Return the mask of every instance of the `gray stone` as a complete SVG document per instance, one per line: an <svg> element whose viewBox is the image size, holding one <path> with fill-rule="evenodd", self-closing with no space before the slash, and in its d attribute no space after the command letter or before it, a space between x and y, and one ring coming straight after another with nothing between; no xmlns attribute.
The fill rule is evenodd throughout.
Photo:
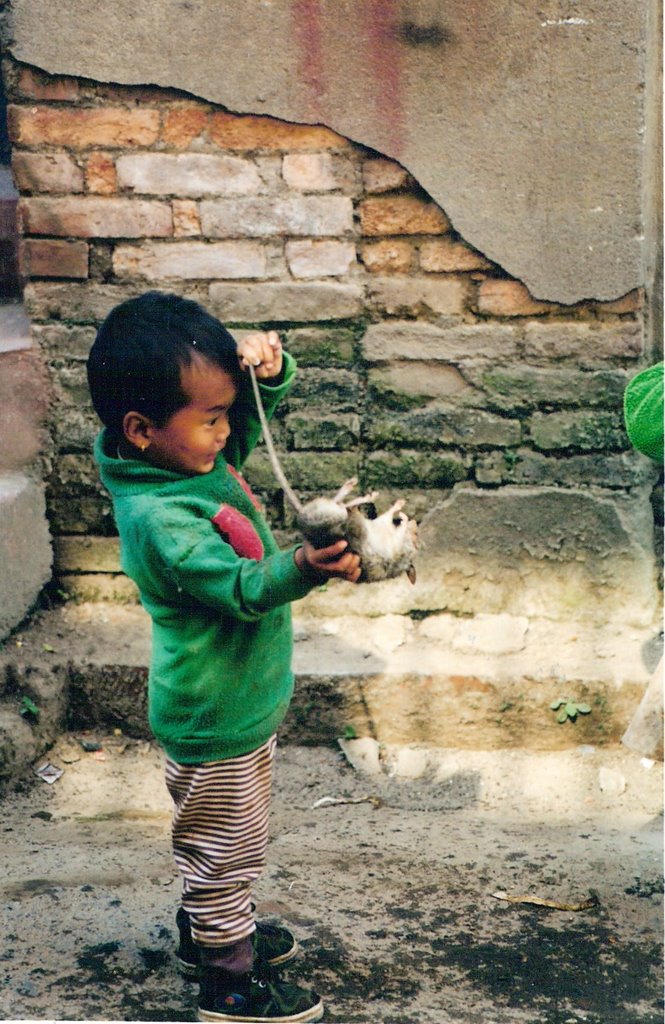
<svg viewBox="0 0 665 1024"><path fill-rule="evenodd" d="M609 488L621 488L640 487L650 484L657 478L657 468L633 452L607 455L599 452L585 455L568 455L561 457L547 456L523 447L511 453L495 452L479 456L476 461L476 478L480 483L497 484L502 483L575 487L592 485Z"/></svg>
<svg viewBox="0 0 665 1024"><path fill-rule="evenodd" d="M299 373L289 394L288 401L290 409L327 410L338 412L356 410L359 399L360 383L359 376L352 371L341 369L313 369L304 369Z"/></svg>
<svg viewBox="0 0 665 1024"><path fill-rule="evenodd" d="M359 440L360 430L360 419L354 412L340 415L323 415L319 416L291 415L287 417L287 428L293 449L335 450L342 451L356 446Z"/></svg>
<svg viewBox="0 0 665 1024"><path fill-rule="evenodd" d="M527 367L509 366L486 371L468 370L468 379L485 390L490 405L502 410L518 410L540 407L572 406L607 407L622 408L623 394L629 375L621 371L580 372L570 368L544 369Z"/></svg>
<svg viewBox="0 0 665 1024"><path fill-rule="evenodd" d="M223 322L238 323L258 323L269 321L306 322L310 321L344 319L357 316L362 312L362 291L358 285L327 282L307 283L276 283L269 282L260 284L232 284L214 283L210 285L209 293L211 309Z"/></svg>
<svg viewBox="0 0 665 1024"><path fill-rule="evenodd" d="M96 331L94 327L73 326L55 323L49 324L35 324L32 329L36 344L47 357L63 359L79 359L86 360L95 337Z"/></svg>
<svg viewBox="0 0 665 1024"><path fill-rule="evenodd" d="M358 456L354 453L299 452L280 454L280 460L287 477L293 488L300 494L310 493L323 494L334 493L344 481L358 474ZM254 450L243 471L253 489L268 492L279 489L266 452L262 450Z"/></svg>
<svg viewBox="0 0 665 1024"><path fill-rule="evenodd" d="M615 411L601 410L590 411L584 410L567 410L548 414L536 413L529 419L529 433L535 447L544 451L560 449L595 449L599 450L626 449L629 445L625 430L622 412L620 408Z"/></svg>
<svg viewBox="0 0 665 1024"><path fill-rule="evenodd" d="M115 160L119 187L142 194L171 195L178 197L198 197L215 194L225 196L248 195L256 193L261 189L261 180L253 161L234 156L196 153L166 154L154 153L121 155Z"/></svg>
<svg viewBox="0 0 665 1024"><path fill-rule="evenodd" d="M521 425L519 421L507 419L482 410L470 409L444 409L433 403L420 409L409 410L389 416L367 416L363 432L364 439L373 447L419 446L430 447L441 445L449 445L475 447L507 447L519 444L521 439Z"/></svg>
<svg viewBox="0 0 665 1024"><path fill-rule="evenodd" d="M466 380L455 366L436 362L430 363L415 361L397 362L371 368L368 374L368 394L370 402L382 408L410 409L428 399L448 399L454 404L483 404L483 395L481 391L476 391Z"/></svg>
<svg viewBox="0 0 665 1024"><path fill-rule="evenodd" d="M353 229L353 209L351 200L343 196L300 196L296 197L245 198L222 200L203 200L200 204L200 215L203 234L209 237L264 237L288 235L312 237L344 235Z"/></svg>
<svg viewBox="0 0 665 1024"><path fill-rule="evenodd" d="M139 295L145 289L140 282L134 282L124 287L113 285L99 285L88 283L67 283L29 282L24 289L24 300L28 314L32 320L41 321L52 320L64 320L76 323L97 323L104 319L115 305L125 300Z"/></svg>
<svg viewBox="0 0 665 1024"><path fill-rule="evenodd" d="M406 360L456 362L471 359L506 360L517 356L520 331L512 325L478 323L471 326L462 322L443 327L420 321L387 321L370 325L362 339L362 350L364 358L370 363L380 363L396 360Z"/></svg>
<svg viewBox="0 0 665 1024"><path fill-rule="evenodd" d="M295 278L303 279L348 275L356 264L356 245L352 242L342 242L332 239L303 239L288 241L285 246L285 257L290 271Z"/></svg>
<svg viewBox="0 0 665 1024"><path fill-rule="evenodd" d="M574 361L579 367L593 367L612 359L638 359L645 349L642 324L631 321L588 323L557 321L542 323L537 321L526 324L524 340L524 354L527 359L565 360Z"/></svg>
<svg viewBox="0 0 665 1024"><path fill-rule="evenodd" d="M118 245L113 256L113 268L118 277L137 278L144 277L150 280L158 280L164 278L199 279L237 279L248 278L261 279L267 276L266 252L259 243L233 240L215 243L192 241L179 241L173 244L145 243L139 246L129 245Z"/></svg>
<svg viewBox="0 0 665 1024"><path fill-rule="evenodd" d="M385 452L372 452L366 459L363 476L366 486L380 488L409 486L413 487L418 485L428 488L447 488L468 476L468 461L455 450L431 452L424 452L402 449L399 453Z"/></svg>
<svg viewBox="0 0 665 1024"><path fill-rule="evenodd" d="M288 332L285 345L301 367L314 366L326 367L331 366L345 367L354 362L354 335L351 330L344 328L301 328Z"/></svg>
<svg viewBox="0 0 665 1024"><path fill-rule="evenodd" d="M31 348L31 327L22 303L2 303L0 307L0 353L17 351Z"/></svg>

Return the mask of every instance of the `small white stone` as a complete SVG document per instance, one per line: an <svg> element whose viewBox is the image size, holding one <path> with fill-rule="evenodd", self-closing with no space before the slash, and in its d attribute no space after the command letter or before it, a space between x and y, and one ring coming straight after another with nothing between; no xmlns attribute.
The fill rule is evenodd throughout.
<svg viewBox="0 0 665 1024"><path fill-rule="evenodd" d="M354 769L372 775L381 774L380 755L380 747L378 742L370 737L362 737L350 740L339 738L338 743L347 759Z"/></svg>

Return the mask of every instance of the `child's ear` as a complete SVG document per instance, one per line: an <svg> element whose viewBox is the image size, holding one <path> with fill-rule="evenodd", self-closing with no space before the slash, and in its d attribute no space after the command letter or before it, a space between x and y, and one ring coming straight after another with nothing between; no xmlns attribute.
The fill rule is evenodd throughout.
<svg viewBox="0 0 665 1024"><path fill-rule="evenodd" d="M140 413L134 411L130 411L123 417L123 433L126 440L131 444L143 452L151 443L153 426L152 421L147 417Z"/></svg>

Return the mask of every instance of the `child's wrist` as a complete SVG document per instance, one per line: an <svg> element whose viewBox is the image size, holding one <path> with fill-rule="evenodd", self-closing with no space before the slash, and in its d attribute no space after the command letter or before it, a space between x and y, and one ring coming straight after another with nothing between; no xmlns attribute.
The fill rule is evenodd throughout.
<svg viewBox="0 0 665 1024"><path fill-rule="evenodd" d="M299 546L295 550L293 554L294 563L302 575L313 580L318 581L325 579L325 575L319 572L311 565L306 556L305 551L303 546Z"/></svg>
<svg viewBox="0 0 665 1024"><path fill-rule="evenodd" d="M279 370L274 376L261 378L259 382L261 385L278 386L283 383L285 375L285 361L283 360Z"/></svg>

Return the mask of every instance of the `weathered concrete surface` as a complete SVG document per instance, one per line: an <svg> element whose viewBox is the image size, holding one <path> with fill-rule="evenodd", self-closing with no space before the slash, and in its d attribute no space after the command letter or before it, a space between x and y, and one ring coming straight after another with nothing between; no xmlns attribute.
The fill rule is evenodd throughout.
<svg viewBox="0 0 665 1024"><path fill-rule="evenodd" d="M357 774L334 749L283 747L278 755L267 869L255 892L260 917L277 916L295 931L302 951L288 972L317 988L326 1003L326 1021L352 1024L662 1024L662 772L628 752L581 750L549 755L449 753L440 773L419 779ZM168 844L170 811L159 753L148 744L110 735L64 735L48 756L65 774L51 786L30 775L1 803L4 833L0 920L3 936L0 1006L2 1019L195 1021L196 988L179 980L174 959L174 916L180 890ZM595 894L598 905L578 912L507 903L492 897L498 891L575 905ZM82 739L99 741L102 751L84 753ZM369 802L313 805L324 797Z"/></svg>
<svg viewBox="0 0 665 1024"><path fill-rule="evenodd" d="M395 615L322 617L310 614L305 601L296 605L294 665L297 683L291 711L280 733L286 743L329 744L349 730L385 745L424 745L438 749L563 751L584 744L607 748L617 743L637 708L663 648L657 629L611 624L601 627L579 622L554 623L544 618L487 614L470 618L446 614L427 616L421 621ZM128 736L148 739L146 682L150 650L150 625L146 613L137 605L72 604L36 615L28 626L7 639L0 658L0 781L5 785L20 768L46 750L64 727L120 729ZM591 713L559 725L550 704L562 699L589 704ZM39 708L38 716L25 716L24 697Z"/></svg>
<svg viewBox="0 0 665 1024"><path fill-rule="evenodd" d="M655 623L659 615L659 597L653 555L653 526L650 509L642 495L612 497L587 490L558 490L551 488L506 487L496 492L461 487L430 516L421 530L424 570L417 600L419 607L442 607L439 599L428 603L427 589L451 591L449 607L465 612L504 612L591 622L618 621L637 626Z"/></svg>
<svg viewBox="0 0 665 1024"><path fill-rule="evenodd" d="M531 0L476 4L467 0L370 3L360 0L323 4L309 2L184 4L177 0L153 0L138 6L129 0L100 7L78 0L12 0L10 36L13 55L50 72L121 83L148 83L177 87L240 112L269 114L296 122L323 123L350 138L401 161L448 214L456 231L470 244L519 279L539 298L571 303L584 298L613 299L657 276L658 229L651 230L657 205L650 180L658 171L658 4L600 0L534 6Z"/></svg>
<svg viewBox="0 0 665 1024"><path fill-rule="evenodd" d="M593 488L564 489L509 486L494 490L462 485L428 512L420 528L416 587L404 579L346 590L342 601L337 591L311 593L304 604L312 615L373 615L447 611L464 615L505 614L574 623L585 622L602 629L607 623L658 629L661 618L651 508L641 487L631 495L612 495Z"/></svg>
<svg viewBox="0 0 665 1024"><path fill-rule="evenodd" d="M22 473L0 473L0 594L0 638L4 636L24 618L28 610L34 603L41 589L50 577L52 555L48 528L46 520L43 489Z"/></svg>

